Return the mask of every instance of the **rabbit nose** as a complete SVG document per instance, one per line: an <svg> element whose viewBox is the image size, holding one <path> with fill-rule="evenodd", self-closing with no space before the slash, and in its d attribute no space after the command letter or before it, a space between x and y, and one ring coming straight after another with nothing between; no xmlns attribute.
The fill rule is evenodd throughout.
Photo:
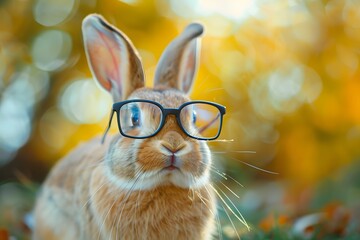
<svg viewBox="0 0 360 240"><path fill-rule="evenodd" d="M186 146L186 144L182 136L178 133L174 131L168 131L162 138L163 141L162 141L161 145L165 148L172 153L175 153L182 149Z"/></svg>

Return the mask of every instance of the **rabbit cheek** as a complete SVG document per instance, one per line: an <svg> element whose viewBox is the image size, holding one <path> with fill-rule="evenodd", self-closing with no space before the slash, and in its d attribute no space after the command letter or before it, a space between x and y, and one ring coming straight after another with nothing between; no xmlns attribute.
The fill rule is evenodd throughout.
<svg viewBox="0 0 360 240"><path fill-rule="evenodd" d="M128 138L121 138L116 144L116 146L112 147L108 154L108 165L110 168L112 173L115 175L131 179L135 176L135 165L130 163L135 162L136 158L136 154L135 149L137 149L136 143L132 139Z"/></svg>
<svg viewBox="0 0 360 240"><path fill-rule="evenodd" d="M196 144L192 144L192 151L182 158L186 159L183 162L183 167L184 171L191 173L194 177L201 177L208 168L208 165L211 163L209 154L209 150L206 144L204 143L198 143L200 144L194 143Z"/></svg>
<svg viewBox="0 0 360 240"><path fill-rule="evenodd" d="M139 151L138 154L137 162L139 166L143 172L150 171L158 170L162 168L164 164L165 159L164 155L156 151L154 151L154 147L149 144L149 142L144 142L141 146Z"/></svg>

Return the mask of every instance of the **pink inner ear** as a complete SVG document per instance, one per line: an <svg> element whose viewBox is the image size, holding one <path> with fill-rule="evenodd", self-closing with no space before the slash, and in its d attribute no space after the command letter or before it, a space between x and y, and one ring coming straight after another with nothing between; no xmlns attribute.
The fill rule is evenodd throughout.
<svg viewBox="0 0 360 240"><path fill-rule="evenodd" d="M186 92L190 89L192 84L195 71L195 64L196 66L195 57L196 57L195 52L197 51L190 50L188 54L188 58L186 60L185 72L183 81L182 85L182 89Z"/></svg>
<svg viewBox="0 0 360 240"><path fill-rule="evenodd" d="M188 44L184 50L179 70L179 81L178 85L184 93L189 93L193 84L196 70L197 70L197 44L196 39L195 39L188 43Z"/></svg>
<svg viewBox="0 0 360 240"><path fill-rule="evenodd" d="M120 88L121 78L119 71L120 61L120 57L116 56L116 54L120 54L120 47L118 43L114 40L115 36L108 36L108 33L103 33L99 31L96 31L96 35L97 39L93 39L93 41L90 41L88 49L89 49L89 55L93 72L99 82L106 90L110 91L114 87L111 81L116 82L116 88Z"/></svg>

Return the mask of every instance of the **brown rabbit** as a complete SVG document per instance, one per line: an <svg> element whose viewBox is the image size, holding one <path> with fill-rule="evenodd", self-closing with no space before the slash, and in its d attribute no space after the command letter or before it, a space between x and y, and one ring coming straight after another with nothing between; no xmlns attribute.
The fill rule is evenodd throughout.
<svg viewBox="0 0 360 240"><path fill-rule="evenodd" d="M197 38L203 33L203 27L198 24L190 24L180 36L173 40L164 52L157 67L153 89L144 87L144 74L141 61L137 52L128 38L98 15L92 14L84 19L82 27L87 58L94 77L100 85L112 94L115 102L112 113L117 115L118 125L121 134L107 138L102 145L100 138L96 138L80 146L59 162L50 173L38 197L34 213L35 221L34 239L70 239L209 239L213 237L216 211L216 198L209 179L211 163L211 155L205 140L215 139L220 133L222 118L226 108L214 103L199 101L190 101L188 96L197 67ZM209 113L214 113L213 117L209 118ZM208 117L201 119L202 114Z"/></svg>

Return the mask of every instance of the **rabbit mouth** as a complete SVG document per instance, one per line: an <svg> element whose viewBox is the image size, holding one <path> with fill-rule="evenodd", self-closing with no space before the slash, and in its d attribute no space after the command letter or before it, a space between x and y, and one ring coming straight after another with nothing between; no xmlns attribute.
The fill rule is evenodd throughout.
<svg viewBox="0 0 360 240"><path fill-rule="evenodd" d="M173 165L172 165L165 167L164 170L172 171L177 170L181 171L180 170L178 167L177 167Z"/></svg>
<svg viewBox="0 0 360 240"><path fill-rule="evenodd" d="M180 166L180 161L177 156L173 153L169 156L168 155L168 160L167 160L164 168L163 169L163 170L172 171L177 171L175 170L181 171Z"/></svg>
<svg viewBox="0 0 360 240"><path fill-rule="evenodd" d="M172 172L174 171L178 171L182 172L180 168L180 167L175 164L170 164L166 166L161 170L164 171Z"/></svg>

